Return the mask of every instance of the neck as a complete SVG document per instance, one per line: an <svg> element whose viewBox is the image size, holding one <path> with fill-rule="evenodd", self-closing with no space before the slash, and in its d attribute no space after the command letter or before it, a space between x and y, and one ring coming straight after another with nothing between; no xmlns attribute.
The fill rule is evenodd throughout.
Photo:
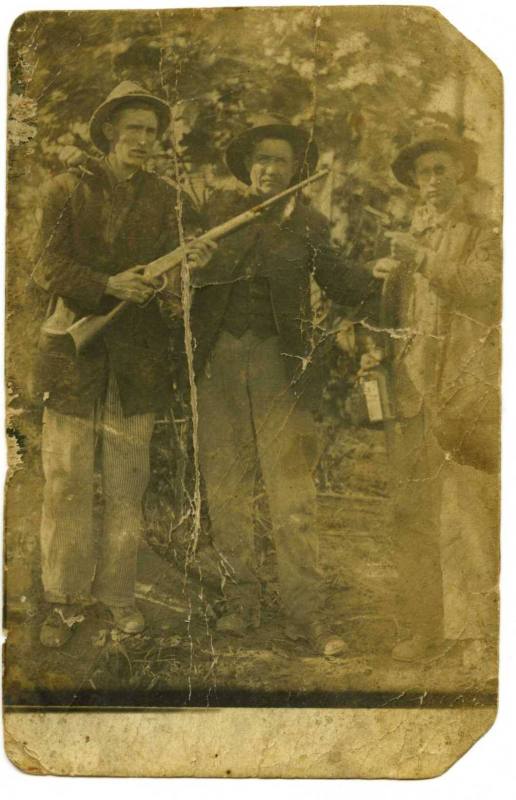
<svg viewBox="0 0 516 800"><path fill-rule="evenodd" d="M439 214L443 214L447 212L456 204L457 200L457 195L455 192L454 194L436 203L428 203L429 207L437 213Z"/></svg>
<svg viewBox="0 0 516 800"><path fill-rule="evenodd" d="M116 179L119 181L125 180L131 177L138 169L134 166L121 163L114 152L110 152L107 157L107 163Z"/></svg>

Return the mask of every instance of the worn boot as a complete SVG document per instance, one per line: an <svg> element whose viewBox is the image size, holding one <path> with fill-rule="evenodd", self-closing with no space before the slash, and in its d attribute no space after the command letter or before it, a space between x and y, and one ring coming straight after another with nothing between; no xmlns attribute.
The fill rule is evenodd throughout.
<svg viewBox="0 0 516 800"><path fill-rule="evenodd" d="M334 657L342 655L348 650L348 646L342 637L330 630L329 627L320 623L313 623L307 626L302 626L297 623L289 622L286 627L285 632L288 638L294 641L299 640L307 641L317 653L326 657Z"/></svg>
<svg viewBox="0 0 516 800"><path fill-rule="evenodd" d="M124 633L134 635L142 632L145 628L145 620L143 615L137 607L134 605L125 607L108 607L111 613L116 627Z"/></svg>
<svg viewBox="0 0 516 800"><path fill-rule="evenodd" d="M217 620L216 627L218 633L225 633L236 636L244 636L248 630L258 628L260 624L260 607L254 607L252 608L241 608L233 610L228 610Z"/></svg>
<svg viewBox="0 0 516 800"><path fill-rule="evenodd" d="M70 639L80 623L85 619L83 607L77 604L56 604L47 615L40 629L40 642L44 647L53 648L59 648L65 645Z"/></svg>
<svg viewBox="0 0 516 800"><path fill-rule="evenodd" d="M395 660L409 663L430 662L446 656L455 646L455 642L449 641L443 639L431 638L418 634L413 634L412 636L401 641L393 648L391 656Z"/></svg>

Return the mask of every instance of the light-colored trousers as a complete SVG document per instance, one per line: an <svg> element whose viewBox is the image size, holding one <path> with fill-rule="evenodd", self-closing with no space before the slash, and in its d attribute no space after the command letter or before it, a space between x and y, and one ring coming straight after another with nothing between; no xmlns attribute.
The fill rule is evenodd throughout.
<svg viewBox="0 0 516 800"><path fill-rule="evenodd" d="M142 520L142 499L149 480L149 450L155 415L151 413L125 417L122 412L116 380L110 373L105 400L86 418L67 415L48 409L44 412L42 438L42 457L45 480L41 527L42 577L46 601L55 603L90 602L97 599L109 605L121 607L133 605L138 550ZM99 436L102 450L101 463L103 510L99 541L95 540L93 515L95 454Z"/></svg>
<svg viewBox="0 0 516 800"><path fill-rule="evenodd" d="M295 621L305 623L311 620L323 603L321 578L318 568L318 537L315 522L315 487L312 472L317 456L317 442L314 423L310 413L299 408L290 388L277 336L262 340L249 332L239 339L223 331L219 338L204 373L198 381L199 435L201 471L205 482L213 542L226 564L230 576L224 588L228 610L246 612L259 606L259 585L257 576L253 518L253 505L257 467L261 469L270 512L277 559L280 598L287 613Z"/></svg>
<svg viewBox="0 0 516 800"><path fill-rule="evenodd" d="M498 477L450 461L433 436L429 415L424 408L419 415L402 421L395 442L393 463L394 481L394 514L393 551L399 579L399 617L402 627L429 637L442 636L447 639L489 639L497 637L498 621Z"/></svg>
<svg viewBox="0 0 516 800"><path fill-rule="evenodd" d="M499 554L498 526L499 516L499 498L498 475L491 475L468 466L447 462L444 467L441 502L441 557L443 581L444 633L447 639L471 639L496 640L498 633L498 600Z"/></svg>
<svg viewBox="0 0 516 800"><path fill-rule="evenodd" d="M398 620L403 632L422 635L429 638L440 638L443 634L443 588L441 562L441 497L444 454L433 435L428 414L424 407L417 416L401 420L393 439L391 485L393 497L393 521L392 546L393 558L398 574Z"/></svg>

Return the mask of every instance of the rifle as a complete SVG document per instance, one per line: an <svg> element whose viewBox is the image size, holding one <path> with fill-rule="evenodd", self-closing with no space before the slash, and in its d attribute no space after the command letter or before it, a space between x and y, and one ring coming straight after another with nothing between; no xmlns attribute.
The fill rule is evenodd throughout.
<svg viewBox="0 0 516 800"><path fill-rule="evenodd" d="M180 246L171 252L143 266L138 266L126 271L140 272L153 279L161 277L171 270L181 266L189 247L196 241L219 240L241 227L253 221L272 205L298 191L310 184L323 178L330 172L326 169L319 172L288 188L248 210L204 233L192 241ZM105 314L89 315L76 319L76 315L60 297L53 314L46 320L41 331L43 336L54 338L69 336L73 341L76 355L80 354L96 337L132 303L128 301L121 301Z"/></svg>

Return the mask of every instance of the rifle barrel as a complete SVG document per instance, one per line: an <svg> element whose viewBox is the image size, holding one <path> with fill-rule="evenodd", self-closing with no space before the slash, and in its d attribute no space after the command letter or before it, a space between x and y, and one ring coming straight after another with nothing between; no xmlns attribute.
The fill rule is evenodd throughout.
<svg viewBox="0 0 516 800"><path fill-rule="evenodd" d="M324 169L315 174L271 197L231 219L214 227L197 237L191 242L186 243L170 253L165 255L146 265L144 272L152 277L159 277L181 263L188 246L197 241L217 241L253 220L271 206L288 196L310 184L321 179L329 174L329 169Z"/></svg>
<svg viewBox="0 0 516 800"><path fill-rule="evenodd" d="M329 169L324 169L271 197L256 206L200 235L194 241L218 240L251 221L269 207L286 197L329 174ZM121 301L108 313L101 315L90 315L82 318L73 323L64 333L71 336L74 342L76 352L80 353L89 343L129 305L129 301ZM133 268L133 272L142 272L151 277L160 277L175 267L181 265L188 247L194 242L188 242L165 255L144 266L137 266Z"/></svg>

